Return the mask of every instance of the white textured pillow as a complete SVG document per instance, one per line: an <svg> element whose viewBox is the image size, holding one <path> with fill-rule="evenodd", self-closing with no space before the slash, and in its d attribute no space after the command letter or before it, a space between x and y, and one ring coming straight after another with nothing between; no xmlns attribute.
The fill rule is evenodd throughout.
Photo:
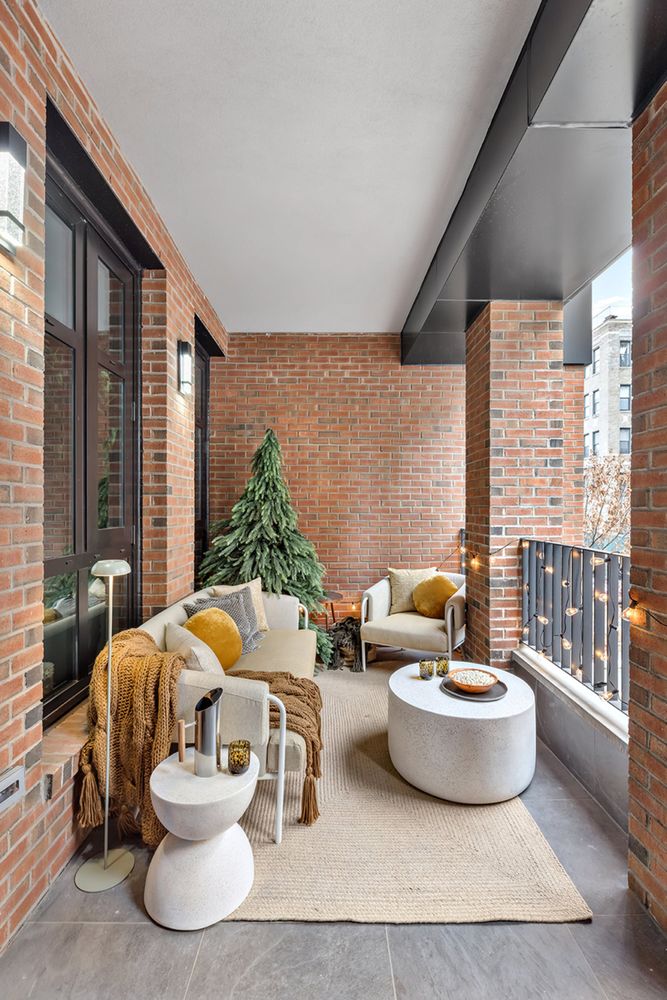
<svg viewBox="0 0 667 1000"><path fill-rule="evenodd" d="M264 607L262 595L262 581L260 576L251 581L235 585L217 585L210 588L210 592L212 596L223 596L240 590L246 587L250 587L250 592L257 620L257 626L260 631L268 631L269 627Z"/></svg>
<svg viewBox="0 0 667 1000"><path fill-rule="evenodd" d="M222 667L216 655L209 646L186 629L176 623L168 623L165 628L165 651L178 653L185 659L187 669L224 674Z"/></svg>
<svg viewBox="0 0 667 1000"><path fill-rule="evenodd" d="M417 584L430 577L436 572L435 567L423 569L388 569L391 592L391 602L390 615L403 612L416 611L412 593Z"/></svg>

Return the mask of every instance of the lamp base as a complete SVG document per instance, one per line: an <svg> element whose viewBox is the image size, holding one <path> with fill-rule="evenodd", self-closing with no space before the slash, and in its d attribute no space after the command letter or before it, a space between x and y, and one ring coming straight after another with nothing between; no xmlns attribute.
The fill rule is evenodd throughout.
<svg viewBox="0 0 667 1000"><path fill-rule="evenodd" d="M108 852L108 865L105 869L103 855L88 859L78 869L75 876L75 886L85 892L101 892L112 888L119 884L132 872L135 862L134 857L131 852L123 848L116 848Z"/></svg>

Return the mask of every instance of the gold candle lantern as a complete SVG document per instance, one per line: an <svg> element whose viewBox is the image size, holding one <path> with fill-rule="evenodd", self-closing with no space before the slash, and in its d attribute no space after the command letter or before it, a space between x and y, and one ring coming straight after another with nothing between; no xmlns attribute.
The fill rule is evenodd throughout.
<svg viewBox="0 0 667 1000"><path fill-rule="evenodd" d="M236 740L229 743L228 754L228 769L231 774L241 774L248 770L250 763L250 742L246 740Z"/></svg>
<svg viewBox="0 0 667 1000"><path fill-rule="evenodd" d="M424 680L432 679L434 675L435 663L433 660L428 660L424 659L419 662L419 670L420 678Z"/></svg>

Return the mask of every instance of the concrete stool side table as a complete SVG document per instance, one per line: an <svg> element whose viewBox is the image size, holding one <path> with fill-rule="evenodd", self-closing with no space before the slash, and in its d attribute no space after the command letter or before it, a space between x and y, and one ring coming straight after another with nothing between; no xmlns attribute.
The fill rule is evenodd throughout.
<svg viewBox="0 0 667 1000"><path fill-rule="evenodd" d="M535 700L532 689L520 678L504 670L456 660L455 668L472 667L493 671L508 688L504 699L491 702L461 700L439 691L441 679L420 680L418 663L407 665L394 672L389 679L388 706L388 738L390 759L399 774L412 785L436 797L464 804L488 804L507 800L521 793L531 782L535 772L536 750Z"/></svg>
<svg viewBox="0 0 667 1000"><path fill-rule="evenodd" d="M174 930L195 930L214 924L237 909L249 893L254 880L254 864L251 846L238 821L250 804L255 791L259 770L259 761L253 753L248 771L241 775L232 775L223 770L208 778L195 776L193 750L189 748L184 763L179 763L176 752L155 768L150 780L151 797L157 816L169 832L158 847L150 864L146 879L144 901L147 912L156 923ZM223 751L223 766L227 756Z"/></svg>

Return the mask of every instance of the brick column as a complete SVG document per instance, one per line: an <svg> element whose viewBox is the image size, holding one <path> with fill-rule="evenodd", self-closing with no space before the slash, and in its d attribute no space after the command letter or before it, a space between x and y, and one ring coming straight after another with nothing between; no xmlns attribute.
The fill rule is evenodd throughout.
<svg viewBox="0 0 667 1000"><path fill-rule="evenodd" d="M147 618L192 591L194 571L194 429L193 396L184 396L178 391L177 340L194 340L194 312L181 302L178 288L166 271L146 271L142 279L142 614Z"/></svg>
<svg viewBox="0 0 667 1000"><path fill-rule="evenodd" d="M664 163L667 138L667 88L665 84L633 126L633 402L631 577L633 594L649 609L667 618L667 368L667 170ZM667 930L667 700L667 629L649 618L644 624L631 626L630 664L629 819L629 884L659 923Z"/></svg>
<svg viewBox="0 0 667 1000"><path fill-rule="evenodd" d="M470 660L504 666L519 641L521 604L518 540L522 535L558 541L562 538L565 404L562 356L562 305L556 302L494 302L489 303L469 328L466 340L466 518L468 623L465 653Z"/></svg>

